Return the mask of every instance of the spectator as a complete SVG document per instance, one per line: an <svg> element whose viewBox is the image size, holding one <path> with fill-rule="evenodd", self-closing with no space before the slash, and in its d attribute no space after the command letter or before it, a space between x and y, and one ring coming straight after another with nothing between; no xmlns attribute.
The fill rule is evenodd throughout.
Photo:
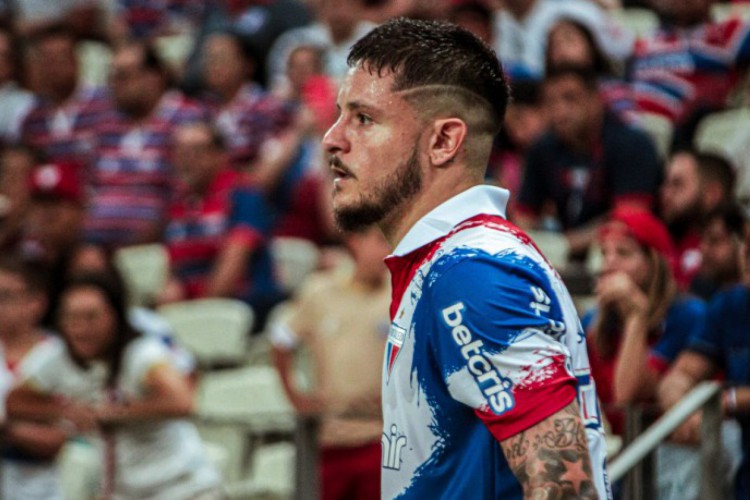
<svg viewBox="0 0 750 500"><path fill-rule="evenodd" d="M132 43L121 47L115 52L112 62L110 87L117 111L114 117L96 129L96 157L92 171L92 187L85 224L86 241L112 249L127 245L155 242L161 240L169 200L173 193L175 179L169 159L169 150L172 130L176 125L204 120L207 115L198 105L188 100L179 91L170 89L170 75L150 45Z"/></svg>
<svg viewBox="0 0 750 500"><path fill-rule="evenodd" d="M736 417L741 429L742 460L734 480L734 496L737 500L750 498L750 432L747 415L750 411L750 378L748 368L750 364L750 338L747 334L747 326L750 319L750 309L747 305L750 300L750 274L747 269L750 258L750 232L746 223L739 256L742 274L742 281L728 289L719 291L708 305L706 318L698 328L698 333L690 338L686 349L679 357L659 385L658 391L659 401L664 409L672 407L699 382L713 377L720 369L723 373L726 386L722 396L723 413L728 417ZM697 442L700 431L700 417L697 413L676 433L680 439ZM733 472L727 467L727 472Z"/></svg>
<svg viewBox="0 0 750 500"><path fill-rule="evenodd" d="M562 17L580 20L592 27L592 31L599 41L599 45L610 58L622 62L631 52L633 41L632 36L623 30L608 17L606 12L593 3L585 0L569 0L562 2L555 0L510 0L503 3L504 7L495 18L496 43L495 49L510 75L522 75L540 78L544 76L545 51L547 46L547 35L552 25Z"/></svg>
<svg viewBox="0 0 750 500"><path fill-rule="evenodd" d="M388 253L388 246L379 230L373 227L364 231L346 236L347 245L354 259L354 268L349 272L333 269L309 279L292 305L291 317L285 324L277 326L272 336L274 359L288 396L298 414L322 414L319 438L321 453L322 498L327 500L355 498L363 499L380 499L380 476L382 423L380 397L382 358L371 353L384 351L388 327L389 282L383 260ZM293 381L293 352L305 348L313 358L312 378L315 385L309 392L301 391Z"/></svg>
<svg viewBox="0 0 750 500"><path fill-rule="evenodd" d="M0 27L0 101L2 105L0 109L0 142L13 142L19 138L21 122L33 105L33 97L31 93L18 85L23 78L22 65L22 53L20 45L9 29Z"/></svg>
<svg viewBox="0 0 750 500"><path fill-rule="evenodd" d="M43 318L43 324L47 327L53 327L55 308L65 278L69 263L82 248L82 230L85 211L83 188L78 167L68 164L46 164L34 168L30 175L29 188L31 201L25 223L23 240L21 244L24 258L32 262L46 273L48 286L47 295L49 299L47 310Z"/></svg>
<svg viewBox="0 0 750 500"><path fill-rule="evenodd" d="M582 19L562 17L551 27L548 35L547 42L545 65L547 73L555 68L568 65L574 65L589 68L596 74L598 79L599 95L609 110L627 123L637 123L636 106L631 86L619 77L619 69L613 61L609 59L601 48L592 28Z"/></svg>
<svg viewBox="0 0 750 500"><path fill-rule="evenodd" d="M629 72L629 80L633 82L636 101L640 110L660 114L672 120L677 126L674 142L681 148L691 144L695 126L703 115L725 108L727 96L742 76L742 70L750 60L750 30L744 22L736 18L722 22L712 22L710 16L711 0L682 1L678 0L651 0L652 7L662 15L663 23L660 29L650 36L639 39L635 45Z"/></svg>
<svg viewBox="0 0 750 500"><path fill-rule="evenodd" d="M28 178L36 162L35 156L29 148L19 145L5 147L0 154L0 201L0 242L0 252L11 253L17 249L22 237L22 229L28 208L29 198Z"/></svg>
<svg viewBox="0 0 750 500"><path fill-rule="evenodd" d="M249 82L255 62L250 54L244 51L240 40L236 35L223 33L210 35L203 46L203 76L207 91L205 101L216 127L220 131L227 146L232 167L240 171L258 173L262 168L259 164L262 159L261 151L264 145L271 147L269 141L279 136L290 124L292 116L289 109L277 99L264 91L260 86Z"/></svg>
<svg viewBox="0 0 750 500"><path fill-rule="evenodd" d="M511 83L511 93L513 98L508 105L505 118L504 126L493 146L486 175L487 180L505 188L516 195L511 198L506 209L506 214L510 220L515 220L516 204L516 197L520 193L524 172L524 165L528 152L533 145L544 133L549 125L542 101L542 95L541 83L534 80L517 80Z"/></svg>
<svg viewBox="0 0 750 500"><path fill-rule="evenodd" d="M45 155L48 161L74 163L88 167L92 158L92 150L95 131L113 116L111 106L103 90L83 86L79 80L79 69L76 53L76 41L72 32L61 26L53 26L34 36L30 41L28 64L32 77L32 88L38 95L37 101L21 125L21 138L23 142Z"/></svg>
<svg viewBox="0 0 750 500"><path fill-rule="evenodd" d="M19 379L25 366L31 363L49 341L49 336L38 327L46 306L45 288L38 270L18 259L6 254L0 257L0 362L0 373L11 380ZM63 497L54 458L66 439L65 432L54 423L40 423L27 420L10 419L2 423L2 474L0 478L0 496L5 500L62 500ZM5 397L1 401L3 408L0 413L5 414Z"/></svg>
<svg viewBox="0 0 750 500"><path fill-rule="evenodd" d="M10 416L34 418L44 421L57 421L62 417L79 433L99 429L104 440L104 496L120 498L221 498L218 474L207 461L196 428L186 419L193 411L192 391L187 381L174 366L168 348L158 339L142 336L130 326L126 316L124 291L104 276L93 275L76 278L67 284L61 296L59 327L64 341L50 342L46 349L24 368L21 382L8 397L8 411ZM107 373L103 380L92 375L92 363L104 363Z"/></svg>
<svg viewBox="0 0 750 500"><path fill-rule="evenodd" d="M733 198L734 186L734 172L732 166L722 157L709 153L702 153L686 150L675 153L667 165L665 180L660 193L661 214L669 229L677 250L675 274L679 288L686 290L700 268L701 261L700 246L700 233L704 225L704 217L718 206Z"/></svg>
<svg viewBox="0 0 750 500"><path fill-rule="evenodd" d="M651 207L661 177L661 168L654 145L644 133L625 125L605 109L598 97L596 75L589 70L568 66L557 69L546 78L544 85L545 108L550 119L551 127L532 147L529 151L517 209L517 221L522 228L534 227L539 221L545 204L554 204L557 218L569 241L573 258L581 258L594 240L603 218L610 210L623 206L637 206L647 210Z"/></svg>
<svg viewBox="0 0 750 500"><path fill-rule="evenodd" d="M452 2L448 12L448 20L468 30L492 47L494 43L493 20L493 12L489 6L484 2L480 0L461 0Z"/></svg>
<svg viewBox="0 0 750 500"><path fill-rule="evenodd" d="M252 306L256 315L256 330L261 329L267 312L283 298L274 276L267 240L273 221L274 215L260 192L253 188L238 185L239 173L228 167L220 136L207 125L195 124L180 127L175 131L173 155L176 169L181 182L175 201L171 206L165 240L170 254L172 276L160 299L164 302L202 297L233 297L243 300Z"/></svg>
<svg viewBox="0 0 750 500"><path fill-rule="evenodd" d="M349 50L356 41L367 33L375 26L371 23L361 20L362 0L349 1L341 0L319 0L317 11L318 21L310 25L290 30L278 38L269 51L267 66L270 86L275 87L281 83L286 62L292 49L300 45L314 45L324 48L326 56L325 61L326 74L337 80L343 79L348 69L346 59Z"/></svg>
<svg viewBox="0 0 750 500"><path fill-rule="evenodd" d="M705 300L709 300L719 291L730 287L740 282L739 249L742 240L744 227L744 216L741 209L733 204L719 206L704 218L700 243L701 265L698 273L692 281L689 290Z"/></svg>
<svg viewBox="0 0 750 500"><path fill-rule="evenodd" d="M585 315L582 324L586 333L592 377L597 381L597 392L614 433L620 435L624 432L622 414L613 406L653 400L658 380L684 347L691 333L697 331L705 313L704 304L698 300L677 295L670 263L673 256L673 246L666 228L655 216L646 211L620 210L614 212L609 222L601 228L600 239L604 264L602 274L596 287L597 306Z"/></svg>
<svg viewBox="0 0 750 500"><path fill-rule="evenodd" d="M151 40L160 36L182 33L192 34L200 24L208 7L207 2L200 0L116 0L112 22L109 28L111 39L121 42L129 40Z"/></svg>

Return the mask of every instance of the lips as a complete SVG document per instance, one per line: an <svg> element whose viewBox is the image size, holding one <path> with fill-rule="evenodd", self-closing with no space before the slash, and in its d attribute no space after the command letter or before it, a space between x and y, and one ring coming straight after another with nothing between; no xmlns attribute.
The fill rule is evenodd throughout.
<svg viewBox="0 0 750 500"><path fill-rule="evenodd" d="M338 157L332 156L329 160L329 165L332 172L334 176L335 181L346 179L354 177L352 173L341 161Z"/></svg>

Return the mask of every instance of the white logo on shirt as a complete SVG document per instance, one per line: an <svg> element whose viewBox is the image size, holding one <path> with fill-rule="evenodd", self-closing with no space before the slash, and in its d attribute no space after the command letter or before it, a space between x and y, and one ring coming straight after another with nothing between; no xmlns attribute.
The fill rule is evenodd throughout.
<svg viewBox="0 0 750 500"><path fill-rule="evenodd" d="M382 467L387 469L400 470L401 466L401 454L402 450L407 444L407 437L404 435L399 433L395 423L391 427L389 436L384 432L381 439L382 449Z"/></svg>

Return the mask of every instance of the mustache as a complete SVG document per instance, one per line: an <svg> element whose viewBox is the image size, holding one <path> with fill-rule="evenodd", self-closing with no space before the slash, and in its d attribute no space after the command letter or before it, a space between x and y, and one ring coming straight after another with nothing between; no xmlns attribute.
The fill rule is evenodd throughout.
<svg viewBox="0 0 750 500"><path fill-rule="evenodd" d="M343 172L347 175L353 177L354 176L349 167L344 164L336 155L330 155L328 161L328 163L331 168L337 169Z"/></svg>

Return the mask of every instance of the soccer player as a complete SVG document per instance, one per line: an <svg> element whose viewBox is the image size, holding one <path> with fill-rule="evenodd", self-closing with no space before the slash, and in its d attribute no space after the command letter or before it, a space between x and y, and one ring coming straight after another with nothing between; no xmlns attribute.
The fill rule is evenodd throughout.
<svg viewBox="0 0 750 500"><path fill-rule="evenodd" d="M392 273L393 297L383 376L382 494L384 498L608 498L610 494L605 469L604 441L582 330L570 297L557 274L526 235L503 218L508 191L481 185L492 141L501 124L508 98L506 81L494 52L470 33L451 24L398 19L381 25L354 45L348 57L350 69L337 97L340 115L323 140L334 175L334 210L338 225L347 230L376 222L395 249L386 262Z"/></svg>

